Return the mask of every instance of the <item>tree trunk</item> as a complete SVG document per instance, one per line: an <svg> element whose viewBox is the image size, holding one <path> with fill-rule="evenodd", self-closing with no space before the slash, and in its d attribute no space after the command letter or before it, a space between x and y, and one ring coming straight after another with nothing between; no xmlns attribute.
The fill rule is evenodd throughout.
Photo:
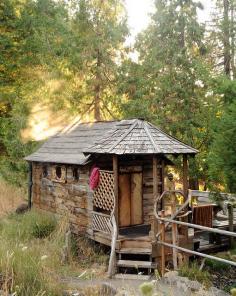
<svg viewBox="0 0 236 296"><path fill-rule="evenodd" d="M184 11L183 13L184 9L183 1L180 2L181 8L181 19L180 17L181 25L180 40L180 46L183 50L185 47L185 24Z"/></svg>
<svg viewBox="0 0 236 296"><path fill-rule="evenodd" d="M233 79L236 79L235 59L235 31L234 24L235 26L234 15L235 6L234 4L234 0L231 0L230 11L230 28L231 46L231 63L232 75Z"/></svg>
<svg viewBox="0 0 236 296"><path fill-rule="evenodd" d="M100 93L101 89L101 72L100 74L101 68L101 59L99 50L97 50L97 55L96 72L95 82L94 93L94 117L96 121L100 121L101 119L101 107L100 103L101 99Z"/></svg>
<svg viewBox="0 0 236 296"><path fill-rule="evenodd" d="M224 55L224 71L227 76L230 77L230 62L231 58L230 53L230 34L229 15L229 0L223 0L223 37Z"/></svg>

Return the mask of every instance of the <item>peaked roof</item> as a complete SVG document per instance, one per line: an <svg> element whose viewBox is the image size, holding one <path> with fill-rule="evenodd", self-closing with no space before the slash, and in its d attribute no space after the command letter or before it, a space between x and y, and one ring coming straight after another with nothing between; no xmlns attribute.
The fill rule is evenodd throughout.
<svg viewBox="0 0 236 296"><path fill-rule="evenodd" d="M108 133L104 135L104 137L98 140L91 146L84 150L83 152L87 154L95 153L118 154L116 155L127 154L195 154L199 151L183 143L171 136L167 134L155 126L150 123L143 120L137 119L131 120L123 120L117 123L112 130Z"/></svg>
<svg viewBox="0 0 236 296"><path fill-rule="evenodd" d="M58 134L52 137L47 141L34 153L25 158L27 161L75 164L84 164L88 161L89 155L94 153L103 154L115 154L119 155L124 154L194 154L198 152L197 150L183 143L172 137L150 123L139 119L131 119L133 120L110 121L105 122L83 123L78 124L69 129Z"/></svg>

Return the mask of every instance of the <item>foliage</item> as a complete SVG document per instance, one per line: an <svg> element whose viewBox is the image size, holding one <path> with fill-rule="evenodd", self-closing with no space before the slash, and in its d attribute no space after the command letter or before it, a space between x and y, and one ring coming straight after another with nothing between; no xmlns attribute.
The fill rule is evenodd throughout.
<svg viewBox="0 0 236 296"><path fill-rule="evenodd" d="M90 278L103 275L104 271L103 265L105 256L101 253L96 253L85 239L75 243L77 247L75 258L71 253L68 262L62 262L62 252L65 242L65 233L68 229L68 221L66 217L55 222L54 215L39 211L33 210L22 215L12 215L1 220L0 227L0 237L1 241L0 250L0 274L3 275L4 285L0 288L5 292L17 292L18 296L33 295L49 295L51 296L62 295L64 288L59 279L63 276L78 276L78 274L84 274L84 278ZM42 238L35 238L35 225L41 225L41 231L45 229L42 225L53 225L54 229L49 236ZM94 261L101 255L100 264L99 268L93 265ZM94 272L86 272L86 268L90 268L93 266ZM49 222L44 223L44 219ZM37 237L39 232L36 232Z"/></svg>
<svg viewBox="0 0 236 296"><path fill-rule="evenodd" d="M236 192L236 155L236 149L234 144L236 140L236 102L233 102L225 111L221 118L218 121L214 137L214 141L208 158L211 178L216 182L222 182L223 179L227 187L228 192Z"/></svg>
<svg viewBox="0 0 236 296"><path fill-rule="evenodd" d="M154 287L152 282L143 282L145 283L141 284L139 288L143 296L151 296L153 295L153 291Z"/></svg>
<svg viewBox="0 0 236 296"><path fill-rule="evenodd" d="M235 296L236 294L236 283L233 288L232 286L232 289L230 289L230 292L232 296Z"/></svg>
<svg viewBox="0 0 236 296"><path fill-rule="evenodd" d="M206 152L211 140L211 121L215 114L215 102L211 92L212 87L211 74L212 66L207 57L207 47L204 41L204 25L200 24L197 18L197 9L201 9L200 5L194 1L160 1L155 1L155 11L152 16L152 21L148 28L142 33L138 37L135 48L139 54L139 58L138 63L127 61L122 70L122 86L121 91L125 93L128 99L124 104L123 109L124 116L130 116L134 117L141 116L156 123L168 132L183 141L199 149L201 153L195 161L191 161L193 170L192 177L196 177L204 179L206 172L205 162Z"/></svg>
<svg viewBox="0 0 236 296"><path fill-rule="evenodd" d="M195 262L194 262L190 265L184 265L180 267L179 274L180 276L187 277L191 280L195 280L201 283L206 287L209 288L211 285L210 274L206 271L204 271L200 270L198 264Z"/></svg>
<svg viewBox="0 0 236 296"><path fill-rule="evenodd" d="M229 145L223 137L231 138L230 130L222 136L223 130L235 119L229 115L234 104L236 91L235 78L235 21L233 17L235 10L235 0L217 0L215 6L216 17L213 17L211 26L201 23L198 18L198 11L204 9L200 1L178 0L168 1L156 0L150 23L147 28L137 36L134 48L127 47L126 39L129 35L124 0L78 0L61 1L49 0L3 0L0 4L0 124L0 175L9 181L20 186L26 185L27 164L22 159L37 148L40 143L34 141L48 138L47 127L54 124L59 128L76 117L82 120L142 117L158 125L177 138L197 148L200 152L195 159L190 159L190 184L197 183L198 179L209 185L226 185L231 191L235 190L233 185L234 149L222 150L223 145ZM52 114L61 111L58 121ZM137 59L130 58L129 52ZM39 108L39 116L34 115ZM228 115L228 123L223 124ZM177 167L181 164L177 159Z"/></svg>
<svg viewBox="0 0 236 296"><path fill-rule="evenodd" d="M215 260L210 259L206 259L205 263L207 267L208 266L214 271L219 271L223 269L224 271L225 269L225 271L230 269L230 265L223 262L222 262Z"/></svg>

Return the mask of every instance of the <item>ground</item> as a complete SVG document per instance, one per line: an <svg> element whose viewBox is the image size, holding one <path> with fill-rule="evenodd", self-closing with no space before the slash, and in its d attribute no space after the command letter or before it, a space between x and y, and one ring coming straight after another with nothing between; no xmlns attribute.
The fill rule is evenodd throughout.
<svg viewBox="0 0 236 296"><path fill-rule="evenodd" d="M67 291L69 295L83 295L87 296L98 295L106 295L104 291L104 287L108 288L110 295L122 295L173 296L203 295L207 296L226 295L225 293L210 289L209 291L203 290L203 285L195 281L197 280L206 279L205 274L198 277L194 277L189 280L185 277L167 277L163 279L159 279L157 275L147 283L140 280L126 280L126 276L120 280L108 280L106 271L109 255L109 251L103 250L96 244L81 237L71 239L71 247L69 251L65 243L65 235L68 231L68 222L67 217L57 220L53 216L46 213L33 210L23 215L16 215L14 212L16 207L26 200L27 192L23 189L18 189L8 185L4 182L0 182L0 239L2 243L0 245L0 289L7 293L14 293L18 296L34 295L41 296L58 296ZM228 268L226 272L231 275L225 279L226 274L221 270L225 270L225 266L213 265L209 262L205 265L211 275L213 274L212 280L219 288L224 289L226 283L233 285L235 282L235 270ZM148 294L141 293L140 285L144 286L144 290L150 288L154 291ZM196 276L196 270L192 270L192 274ZM227 257L230 253L220 254ZM187 275L190 275L190 269L187 269Z"/></svg>

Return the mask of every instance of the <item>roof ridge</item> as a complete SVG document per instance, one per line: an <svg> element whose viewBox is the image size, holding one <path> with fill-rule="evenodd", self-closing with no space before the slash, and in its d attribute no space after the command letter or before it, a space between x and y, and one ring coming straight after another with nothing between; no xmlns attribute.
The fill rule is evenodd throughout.
<svg viewBox="0 0 236 296"><path fill-rule="evenodd" d="M157 127L151 123L150 122L146 122L155 129L156 129L160 132L164 134L169 138L176 141L181 144L187 147L196 151L196 152L200 152L198 150L183 142L179 140L175 137L171 135L168 134L164 131L158 127Z"/></svg>
<svg viewBox="0 0 236 296"><path fill-rule="evenodd" d="M144 122L142 123L145 131L153 146L155 151L158 152L158 150L154 139L149 129L148 128L147 124L145 123L147 122Z"/></svg>
<svg viewBox="0 0 236 296"><path fill-rule="evenodd" d="M130 132L135 128L139 121L138 119L135 119L134 122L130 127L123 135L123 136L116 141L108 150L108 152L109 152L115 148Z"/></svg>

